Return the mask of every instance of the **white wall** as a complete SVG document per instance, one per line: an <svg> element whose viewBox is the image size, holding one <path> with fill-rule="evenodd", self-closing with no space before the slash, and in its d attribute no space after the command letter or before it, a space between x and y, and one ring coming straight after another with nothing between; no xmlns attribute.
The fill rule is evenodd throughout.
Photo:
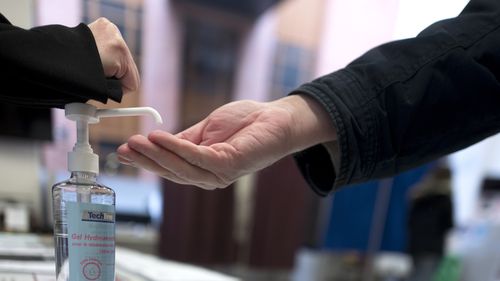
<svg viewBox="0 0 500 281"><path fill-rule="evenodd" d="M433 23L440 20L457 16L469 1L467 0L421 0L417 1L411 0L399 0L399 7L398 16L395 29L394 39L401 39L415 36L422 30Z"/></svg>
<svg viewBox="0 0 500 281"><path fill-rule="evenodd" d="M17 26L24 28L28 28L33 26L35 21L35 9L34 11L35 5L34 0L2 0L0 3L0 11L4 16L8 18L11 23Z"/></svg>
<svg viewBox="0 0 500 281"><path fill-rule="evenodd" d="M393 39L395 24L397 16L398 0L357 0L353 1L345 0L325 0L325 10L324 8L322 39L319 45L318 54L316 75L321 76L343 67L356 58L375 46Z"/></svg>
<svg viewBox="0 0 500 281"><path fill-rule="evenodd" d="M164 123L160 128L152 119L142 118L141 131L146 134L156 129L162 129L170 131L176 130L179 123L179 103L181 59L181 46L180 23L178 18L171 6L171 1L165 0L145 0L144 5L143 25L144 29L143 36L142 78L141 85L142 89L141 104L145 106L152 106L159 111L164 118Z"/></svg>

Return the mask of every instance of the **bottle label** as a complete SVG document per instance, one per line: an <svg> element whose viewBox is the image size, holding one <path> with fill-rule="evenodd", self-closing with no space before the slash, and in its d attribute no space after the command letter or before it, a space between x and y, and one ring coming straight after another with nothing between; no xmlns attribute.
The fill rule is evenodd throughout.
<svg viewBox="0 0 500 281"><path fill-rule="evenodd" d="M114 281L115 257L115 213L114 206L110 205L67 202L68 222L68 240L69 280L74 281Z"/></svg>

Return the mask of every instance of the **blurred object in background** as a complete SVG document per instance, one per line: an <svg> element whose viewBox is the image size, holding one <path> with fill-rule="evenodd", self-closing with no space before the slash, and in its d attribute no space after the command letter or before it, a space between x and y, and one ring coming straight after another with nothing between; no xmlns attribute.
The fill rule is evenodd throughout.
<svg viewBox="0 0 500 281"><path fill-rule="evenodd" d="M375 256L374 263L374 274L377 279L375 280L387 281L408 280L409 275L412 270L412 260L408 255L400 253L380 252Z"/></svg>
<svg viewBox="0 0 500 281"><path fill-rule="evenodd" d="M491 176L484 179L481 186L480 197L480 201L476 213L476 217L481 218L487 219L496 222L500 222L500 178Z"/></svg>
<svg viewBox="0 0 500 281"><path fill-rule="evenodd" d="M362 270L364 261L361 253L354 251L341 253L337 253L328 251L318 251L303 248L298 252L296 264L291 280L294 281L304 281L308 280L323 281L357 281L362 280Z"/></svg>
<svg viewBox="0 0 500 281"><path fill-rule="evenodd" d="M419 281L431 280L435 274L439 264L442 260L445 246L445 239L448 232L453 226L453 209L451 191L451 171L443 164L437 164L424 178L421 182L414 186L410 191L410 200L408 218L408 250L414 262L414 269L410 280Z"/></svg>
<svg viewBox="0 0 500 281"><path fill-rule="evenodd" d="M442 268L446 268L447 263L451 261L455 261L452 268L447 271L458 272L459 279L454 280L467 281L475 281L479 280L490 281L497 281L500 273L500 250L498 244L500 237L500 224L488 220L480 221L470 222L467 226L455 229L448 235L447 242L446 256L441 265Z"/></svg>
<svg viewBox="0 0 500 281"><path fill-rule="evenodd" d="M184 19L184 40L183 71L181 119L182 121L181 128L186 128L197 123L218 107L232 100L232 93L234 86L234 80L237 64L237 54L242 35L240 30L236 29L231 25L222 25L212 22L204 17L196 17L188 13Z"/></svg>
<svg viewBox="0 0 500 281"><path fill-rule="evenodd" d="M197 10L209 9L221 11L228 15L236 15L237 17L242 19L253 20L257 18L269 8L275 4L280 2L282 0L242 0L238 1L226 0L173 0L174 3L182 5L188 9L199 9Z"/></svg>
<svg viewBox="0 0 500 281"><path fill-rule="evenodd" d="M500 239L500 178L491 176L485 178L482 182L476 209L469 220L454 229L447 234L445 257L440 265L439 271L436 277L436 281L446 280L474 281L478 280L491 281L497 281L500 276L500 246L497 244ZM449 276L448 280L441 276Z"/></svg>
<svg viewBox="0 0 500 281"><path fill-rule="evenodd" d="M52 141L52 115L50 109L30 108L18 106L0 101L0 174L1 178L0 193L0 201L4 207L1 211L3 218L3 227L14 231L40 230L46 223L45 217L46 207L43 203L44 193L42 181L43 177L41 170L42 161L41 154L43 145ZM22 0L18 1L0 1L0 12L14 24L24 28L29 28L35 25L35 0ZM1 89L5 91L16 91L16 89ZM16 206L23 206L20 210Z"/></svg>
<svg viewBox="0 0 500 281"><path fill-rule="evenodd" d="M24 203L18 203L8 200L2 199L4 200L0 200L0 231L13 232L29 232L32 227L31 225L32 221L29 206Z"/></svg>
<svg viewBox="0 0 500 281"><path fill-rule="evenodd" d="M23 204L27 210L29 220L28 224L31 231L43 229L47 222L47 205L44 204L45 190L43 187L43 174L41 168L41 143L35 140L30 140L11 138L3 138L0 135L0 167L2 182L0 186L0 202L5 202L13 204Z"/></svg>

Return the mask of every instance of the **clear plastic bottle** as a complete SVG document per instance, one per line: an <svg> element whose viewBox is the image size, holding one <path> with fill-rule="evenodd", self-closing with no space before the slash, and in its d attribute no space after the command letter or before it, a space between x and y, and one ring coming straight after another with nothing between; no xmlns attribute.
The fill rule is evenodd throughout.
<svg viewBox="0 0 500 281"><path fill-rule="evenodd" d="M72 235L68 231L68 223L74 223L74 221L70 221L68 215L68 204L90 204L98 206L103 205L107 206L108 211L112 209L114 215L115 203L115 193L112 189L97 183L96 180L97 174L89 172L72 172L70 178L66 181L55 184L52 189L53 196L54 226L54 234L56 254L56 274L58 281L69 280L73 274L70 274L69 253L69 248L72 246L67 243L72 239L67 235ZM98 268L99 272L91 272L92 276L87 276L80 280L108 280L107 276L114 276L114 241L106 241L106 248L109 258L112 252L113 260L101 261ZM102 256L102 247L94 247L89 247L90 250L95 251L96 256ZM95 262L86 267L87 270L93 270ZM83 234L92 235L92 229L89 229ZM73 248L78 250L82 249L83 245ZM88 241L81 238L74 241ZM106 264L113 261L113 266ZM97 258L89 256L87 252L87 258ZM78 264L83 261L77 260ZM114 281L114 277L110 279Z"/></svg>
<svg viewBox="0 0 500 281"><path fill-rule="evenodd" d="M98 123L101 117L112 117L146 115L152 115L158 123L162 122L161 116L154 109L147 107L112 109L98 109L89 104L77 103L72 103L65 106L65 114L68 119L76 122L76 142L72 150L68 154L68 169L71 173L70 179L54 185L52 189L53 203L55 249L56 257L56 271L57 281L114 281L115 263L115 193L112 189L97 183L96 179L99 171L99 157L93 151L89 143L89 131L88 124Z"/></svg>

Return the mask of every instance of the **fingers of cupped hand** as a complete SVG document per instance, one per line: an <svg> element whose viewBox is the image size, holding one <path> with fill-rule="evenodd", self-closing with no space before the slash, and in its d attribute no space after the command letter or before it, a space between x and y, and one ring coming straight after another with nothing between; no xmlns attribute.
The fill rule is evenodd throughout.
<svg viewBox="0 0 500 281"><path fill-rule="evenodd" d="M209 170L214 168L213 164L211 160L216 157L211 150L206 147L201 146L197 145L190 141L185 139L180 138L169 133L160 130L156 130L149 134L148 139L153 143L167 150L173 151L183 159L187 162L193 165Z"/></svg>
<svg viewBox="0 0 500 281"><path fill-rule="evenodd" d="M152 161L162 168L160 171L155 170L154 172L164 177L173 179L174 177L186 184L193 184L202 187L224 187L225 185L218 177L211 172L192 164L176 154L155 144L143 136L136 135L130 138L128 142L128 147L142 156ZM142 163L132 158L140 167ZM134 157L133 155L124 155L125 158ZM147 161L146 164L150 165Z"/></svg>
<svg viewBox="0 0 500 281"><path fill-rule="evenodd" d="M212 148L218 145L207 146L203 145L198 145L189 140L181 138L180 137L161 130L157 130L149 134L148 138L150 141L167 150L172 151L182 159L190 164L212 172L219 179L218 186L223 187L227 186L236 179L235 176L234 169L231 158L232 153L223 153L223 151L228 151L229 145L222 143L220 146L224 148L216 151Z"/></svg>
<svg viewBox="0 0 500 281"><path fill-rule="evenodd" d="M129 148L128 144L124 144L118 148L119 157L120 163L133 166L138 166L157 174L170 180L179 183L184 183L184 180L181 179L174 174L165 169L152 160L145 156Z"/></svg>
<svg viewBox="0 0 500 281"><path fill-rule="evenodd" d="M124 157L119 154L118 157L119 162L123 164L129 165L133 165L133 161L129 159ZM121 148L124 149L126 148Z"/></svg>
<svg viewBox="0 0 500 281"><path fill-rule="evenodd" d="M207 190L212 190L223 187L217 183L195 182L191 179L185 179L181 178L176 174L164 168L149 158L134 150L129 147L128 144L124 144L118 148L119 159L122 164L131 165L131 166L143 168L156 174L166 179L179 184L188 185L194 185Z"/></svg>

